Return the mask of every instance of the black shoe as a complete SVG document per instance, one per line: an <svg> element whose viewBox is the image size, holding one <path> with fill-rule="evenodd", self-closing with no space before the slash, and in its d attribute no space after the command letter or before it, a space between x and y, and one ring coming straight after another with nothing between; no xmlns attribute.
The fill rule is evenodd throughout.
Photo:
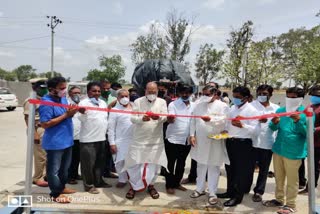
<svg viewBox="0 0 320 214"><path fill-rule="evenodd" d="M241 203L241 200L240 200L236 198L233 198L229 200L224 203L224 206L227 207L232 207L237 205Z"/></svg>
<svg viewBox="0 0 320 214"><path fill-rule="evenodd" d="M227 192L223 193L220 193L216 194L218 198L232 198L232 194L231 194Z"/></svg>

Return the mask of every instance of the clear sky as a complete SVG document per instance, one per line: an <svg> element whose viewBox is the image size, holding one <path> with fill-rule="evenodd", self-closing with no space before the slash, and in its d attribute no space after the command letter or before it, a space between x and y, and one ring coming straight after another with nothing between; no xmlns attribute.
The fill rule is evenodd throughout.
<svg viewBox="0 0 320 214"><path fill-rule="evenodd" d="M109 56L119 53L123 58L126 69L125 79L130 81L134 66L131 60L131 54L129 46L138 35L146 33L151 22L164 22L168 11L174 8L184 13L186 17L195 17L195 25L198 30L193 34L191 51L187 59L193 64L200 45L206 43L212 43L218 49L225 48L225 42L231 29L240 27L246 21L251 19L254 23L255 33L254 40L259 40L271 35L278 35L292 28L305 27L310 28L320 23L320 18L314 16L320 9L320 0L314 0L173 0L85 0L2 0L0 10L0 67L10 70L24 64L29 64L36 68L38 73L50 70L50 29L46 26L48 22L47 15L55 15L64 22L56 28L55 45L55 70L62 73L66 77L70 77L74 81L81 80L90 69L98 68L98 57L102 55Z"/></svg>

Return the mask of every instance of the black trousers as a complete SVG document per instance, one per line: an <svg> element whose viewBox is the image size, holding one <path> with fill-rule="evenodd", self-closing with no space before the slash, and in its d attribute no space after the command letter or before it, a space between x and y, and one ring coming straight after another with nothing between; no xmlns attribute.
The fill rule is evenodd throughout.
<svg viewBox="0 0 320 214"><path fill-rule="evenodd" d="M299 171L299 186L305 186L307 182L307 180L305 176L305 158L301 160L302 162L301 166L300 167L298 173Z"/></svg>
<svg viewBox="0 0 320 214"><path fill-rule="evenodd" d="M71 164L69 170L69 180L72 179L77 179L78 175L79 176L78 172L80 161L80 144L79 140L74 140L74 144L72 148L72 157Z"/></svg>
<svg viewBox="0 0 320 214"><path fill-rule="evenodd" d="M103 173L105 177L109 177L111 172L116 172L115 167L114 160L113 162L112 154L110 149L110 145L108 139L108 135L106 135L106 139L105 154L105 159L106 163L105 164L105 168L103 170L104 172Z"/></svg>
<svg viewBox="0 0 320 214"><path fill-rule="evenodd" d="M227 177L227 191L233 198L237 198L238 200L242 201L244 195L250 188L252 182L253 181L247 178L251 178L254 171L255 162L254 159L254 150L252 146L252 140L250 139L231 138L227 140L226 145L227 150L230 161L230 165L226 165Z"/></svg>
<svg viewBox="0 0 320 214"><path fill-rule="evenodd" d="M256 162L259 168L259 172L255 188L254 189L254 193L258 193L262 195L264 194L265 189L268 176L269 167L271 162L272 156L272 151L270 150L258 148L254 148L255 164Z"/></svg>
<svg viewBox="0 0 320 214"><path fill-rule="evenodd" d="M175 188L179 187L181 179L182 179L184 173L185 167L185 162L188 155L190 151L191 147L190 145L182 145L170 143L166 138L167 155L168 163L167 168L169 172L167 172L166 177L166 188Z"/></svg>
<svg viewBox="0 0 320 214"><path fill-rule="evenodd" d="M197 162L195 160L191 159L191 166L190 171L188 177L189 182L196 182L197 174Z"/></svg>
<svg viewBox="0 0 320 214"><path fill-rule="evenodd" d="M314 167L315 173L315 187L316 189L318 185L318 181L320 172L320 148L314 148L314 163L315 169ZM299 179L300 177L300 172L299 174Z"/></svg>
<svg viewBox="0 0 320 214"><path fill-rule="evenodd" d="M80 147L81 173L82 174L84 187L86 191L90 189L91 187L101 185L103 182L102 176L103 168L104 170L106 160L105 159L105 146L106 142L104 141L99 141L101 142L85 143L80 143Z"/></svg>

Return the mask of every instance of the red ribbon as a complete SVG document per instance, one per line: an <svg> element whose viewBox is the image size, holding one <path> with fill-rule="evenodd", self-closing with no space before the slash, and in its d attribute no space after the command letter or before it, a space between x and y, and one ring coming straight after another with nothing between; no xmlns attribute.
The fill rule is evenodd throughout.
<svg viewBox="0 0 320 214"><path fill-rule="evenodd" d="M47 101L40 100L36 99L30 99L27 101L31 104L32 104L61 107L66 108L74 108L78 109L83 108L87 110L101 111L106 112L110 112L127 114L146 115L151 117L152 116L162 116L190 118L201 118L205 116L203 115L183 115L175 114L177 115L159 113L147 112L138 112L122 110L114 109L103 108L86 106L79 106L69 105L58 103ZM247 117L227 118L227 120L256 120L272 118L277 117L290 116L296 114L306 114L308 118L309 117L312 117L313 113L306 110L302 112L290 112L278 113L266 114L257 116Z"/></svg>

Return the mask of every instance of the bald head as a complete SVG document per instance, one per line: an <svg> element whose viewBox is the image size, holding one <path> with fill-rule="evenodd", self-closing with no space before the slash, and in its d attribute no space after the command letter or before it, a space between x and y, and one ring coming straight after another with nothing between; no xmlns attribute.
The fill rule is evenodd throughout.
<svg viewBox="0 0 320 214"><path fill-rule="evenodd" d="M147 82L146 89L146 95L150 94L154 94L157 95L158 91L158 87L156 83L154 82L149 82L148 84Z"/></svg>

